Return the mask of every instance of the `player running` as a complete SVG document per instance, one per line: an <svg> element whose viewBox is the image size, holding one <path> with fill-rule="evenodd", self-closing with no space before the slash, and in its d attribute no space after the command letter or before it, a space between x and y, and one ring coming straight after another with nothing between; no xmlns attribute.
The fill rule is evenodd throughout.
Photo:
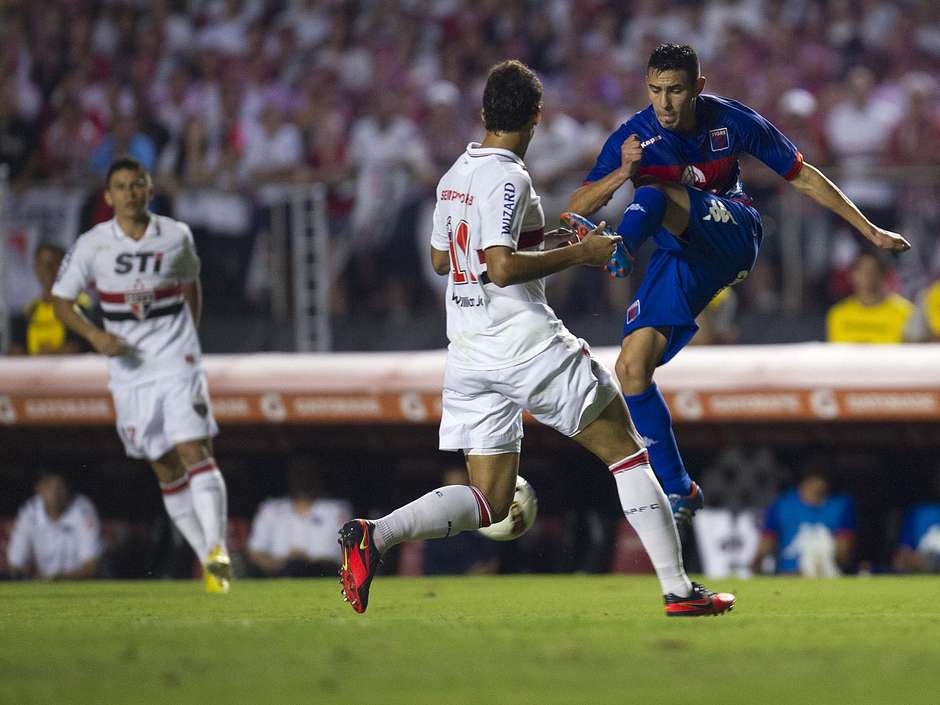
<svg viewBox="0 0 940 705"><path fill-rule="evenodd" d="M601 266L609 260L619 239L602 234L603 223L570 246L544 251L544 214L522 159L541 116L541 83L532 71L518 61L505 61L492 68L484 90L483 113L486 134L482 144L472 143L439 182L431 243L431 260L437 273L450 276L447 291L447 331L450 342L444 378L440 449L464 452L471 485L441 487L375 521L352 519L339 532L344 557L340 573L344 596L357 613L367 609L370 585L382 553L402 541L446 537L502 520L510 509L520 457L523 411L572 438L605 462L613 473L625 515L643 542L661 583L667 616L715 615L733 608L734 595L713 593L689 581L683 567L677 531L668 504L609 372L593 358L586 343L570 334L546 302L543 277L575 265Z"/></svg>
<svg viewBox="0 0 940 705"><path fill-rule="evenodd" d="M114 208L115 218L96 226L79 237L64 260L52 290L57 318L88 341L97 351L108 356L109 382L117 418L117 429L129 457L148 459L159 482L166 510L203 565L206 590L211 593L228 593L230 582L230 561L226 547L227 497L225 481L212 456L211 437L218 433L212 413L196 329L201 307L199 268L191 231L184 223L149 213L148 204L154 195L151 177L137 160L123 157L110 165L105 182L105 201ZM98 328L73 306L77 297L92 284L98 289L105 329Z"/></svg>
<svg viewBox="0 0 940 705"><path fill-rule="evenodd" d="M653 379L655 368L668 362L690 341L697 329L695 318L719 291L744 279L754 265L762 235L761 218L742 189L738 156L742 151L756 157L805 194L842 217L879 248L899 252L911 248L903 237L875 226L863 216L856 206L816 168L805 162L796 147L767 120L738 102L702 93L706 80L700 73L698 57L691 47L665 44L654 49L647 66L647 89L651 105L631 118L608 138L584 184L570 197L569 210L587 217L603 206L626 181L632 180L637 189L616 231L623 239L608 268L619 277L629 275L633 255L647 238L654 237L657 245L635 299L627 308L621 349L615 368L630 413L647 447L654 470L669 498L677 520L685 525L703 504L703 492L688 476L674 438L670 413ZM568 222L578 223L581 233L590 231L594 224L576 215L568 215Z"/></svg>

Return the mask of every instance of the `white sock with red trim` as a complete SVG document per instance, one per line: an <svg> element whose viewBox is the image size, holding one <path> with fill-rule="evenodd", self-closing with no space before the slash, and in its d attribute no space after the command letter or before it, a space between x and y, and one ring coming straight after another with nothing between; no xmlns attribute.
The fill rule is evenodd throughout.
<svg viewBox="0 0 940 705"><path fill-rule="evenodd" d="M200 521L205 538L207 552L220 545L225 547L227 526L227 493L224 479L213 458L209 457L187 469L195 511Z"/></svg>
<svg viewBox="0 0 940 705"><path fill-rule="evenodd" d="M402 541L449 537L461 532L487 526L491 523L491 512L485 497L475 486L451 485L434 490L406 505L375 521L374 544L379 554Z"/></svg>
<svg viewBox="0 0 940 705"><path fill-rule="evenodd" d="M193 496L187 475L183 475L178 479L169 483L159 483L164 504L169 517L191 547L199 560L203 561L208 550L204 533L193 503Z"/></svg>
<svg viewBox="0 0 940 705"><path fill-rule="evenodd" d="M662 587L663 594L673 593L680 596L691 595L691 584L684 570L680 542L669 502L657 480L650 465L647 450L641 450L611 465L609 469L613 473L624 514L639 537L652 562Z"/></svg>

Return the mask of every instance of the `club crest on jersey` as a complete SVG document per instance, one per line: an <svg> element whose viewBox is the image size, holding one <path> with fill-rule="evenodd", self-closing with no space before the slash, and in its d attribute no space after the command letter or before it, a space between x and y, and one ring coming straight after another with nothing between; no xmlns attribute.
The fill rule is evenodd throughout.
<svg viewBox="0 0 940 705"><path fill-rule="evenodd" d="M706 183L706 178L703 172L697 167L693 165L687 165L684 170L681 179L682 184L695 187L702 186Z"/></svg>
<svg viewBox="0 0 940 705"><path fill-rule="evenodd" d="M138 320L145 320L151 308L155 298L153 290L138 290L129 292L125 294L125 301L129 306L131 311Z"/></svg>
<svg viewBox="0 0 940 705"><path fill-rule="evenodd" d="M721 151L729 149L730 145L729 139L728 128L725 127L709 131L710 146L712 151Z"/></svg>
<svg viewBox="0 0 940 705"><path fill-rule="evenodd" d="M639 317L641 307L640 300L636 300L627 308L627 324L631 323Z"/></svg>

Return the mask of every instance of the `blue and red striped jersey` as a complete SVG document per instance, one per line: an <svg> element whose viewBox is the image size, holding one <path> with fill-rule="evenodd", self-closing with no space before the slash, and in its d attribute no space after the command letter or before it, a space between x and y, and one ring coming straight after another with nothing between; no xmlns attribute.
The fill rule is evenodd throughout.
<svg viewBox="0 0 940 705"><path fill-rule="evenodd" d="M619 167L621 163L621 145L633 133L646 143L639 167L633 179L635 186L654 180L681 183L728 198L750 202L741 183L738 155L743 152L754 156L787 180L794 178L802 168L802 156L795 146L775 126L753 110L736 101L712 95L701 94L696 100L696 133L685 135L663 128L656 119L652 105L635 114L609 137L602 149L593 168L586 177L585 183L599 180Z"/></svg>

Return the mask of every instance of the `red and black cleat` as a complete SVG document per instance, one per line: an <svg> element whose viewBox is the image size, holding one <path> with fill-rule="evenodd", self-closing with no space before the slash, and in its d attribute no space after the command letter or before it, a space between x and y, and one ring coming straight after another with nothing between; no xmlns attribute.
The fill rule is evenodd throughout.
<svg viewBox="0 0 940 705"><path fill-rule="evenodd" d="M714 593L702 585L692 582L693 593L686 597L680 597L671 593L664 596L664 610L667 617L679 617L715 616L732 610L735 604L736 597L730 593Z"/></svg>
<svg viewBox="0 0 940 705"><path fill-rule="evenodd" d="M368 604L369 589L377 567L381 561L381 556L375 549L373 543L374 523L363 519L355 519L347 522L340 530L338 541L342 548L342 565L339 573L344 598L358 614L365 612Z"/></svg>

